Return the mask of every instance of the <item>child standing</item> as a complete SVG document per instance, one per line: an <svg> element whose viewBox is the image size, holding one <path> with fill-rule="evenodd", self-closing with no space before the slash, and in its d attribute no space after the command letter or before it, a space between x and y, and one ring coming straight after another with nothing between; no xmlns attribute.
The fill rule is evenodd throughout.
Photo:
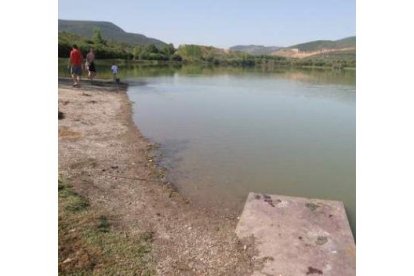
<svg viewBox="0 0 414 276"><path fill-rule="evenodd" d="M113 78L114 82L117 82L118 84L119 80L117 77L118 70L118 66L115 64L113 64L111 68L112 74L113 74Z"/></svg>

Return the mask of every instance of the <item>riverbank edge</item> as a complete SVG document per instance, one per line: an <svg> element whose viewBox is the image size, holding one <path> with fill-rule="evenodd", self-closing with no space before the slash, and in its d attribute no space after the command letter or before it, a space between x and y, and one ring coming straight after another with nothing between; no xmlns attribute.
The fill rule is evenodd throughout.
<svg viewBox="0 0 414 276"><path fill-rule="evenodd" d="M205 228L200 233L210 228L208 224L212 224L212 228L223 229L215 238L220 243L226 244L231 243L231 250L235 251L233 260L226 260L226 256L222 256L218 255L219 262L228 262L222 265L223 270L216 266L221 271L230 271L237 268L244 276L244 272L252 271L253 264L252 257L254 254L254 241L250 242L249 250L246 250L236 238L234 231L237 220L235 217L219 217L205 210L201 210L194 206L175 189L173 185L166 180L166 171L155 162L156 152L157 145L153 143L143 136L134 122L132 116L132 104L126 92L128 87L128 83L122 83L118 85L110 81L102 80L96 80L92 86L86 85L84 80L80 89L70 87L71 83L71 79L67 78L59 78L58 83L65 88L76 93L82 92L82 96L91 97L93 90L108 90L109 93L116 93L120 102L122 113L118 120L129 129L126 134L130 143L138 143L142 144L144 149L143 153L145 161L138 166L150 176L151 181L140 181L140 186L147 186L143 189L148 189L157 195L149 198L166 201L160 203L158 206L171 204L178 210L182 211L183 215L179 224L190 230L193 228L193 240L202 239L201 235L197 238L196 228ZM162 275L169 272L180 273L190 268L191 270L201 272L201 275L214 275L215 271L210 271L208 267L192 268L192 262L185 261L185 256L176 255L179 264L171 267L171 263L177 263L176 261L170 260L164 256L155 262L162 260L163 264L157 268L157 274ZM126 227L122 223L114 223L119 233L130 233L134 232L134 226ZM171 212L162 208L158 211L155 206L156 215L154 219L149 219L149 224L156 224L161 212ZM75 192L89 200L87 191L84 195L82 192L83 187L74 187ZM71 258L59 259L59 265ZM230 261L235 264L232 269L228 268ZM162 245L158 253L165 249L166 245ZM152 233L152 230L145 229L144 233L148 232ZM214 231L209 231L209 235L215 235ZM93 198L90 208L94 208ZM61 171L61 164L59 164L59 174ZM177 224L171 228L178 228ZM83 172L83 168L77 168ZM158 247L156 241L154 247ZM180 252L179 248L174 251ZM203 219L199 218L203 215Z"/></svg>
<svg viewBox="0 0 414 276"><path fill-rule="evenodd" d="M177 67L188 66L211 67L233 68L250 69L254 69L267 68L268 70L279 69L306 69L325 70L329 71L333 70L356 71L356 67L343 67L339 69L333 67L329 65L314 65L292 64L265 64L261 65L247 66L227 64L223 64L219 65L209 62L191 62L189 61L185 62L169 61L147 60L139 60L117 59L100 59L101 62L107 65L114 63L118 65L125 66L141 66L152 67L150 66L159 67ZM59 63L67 64L67 58L61 57L57 59Z"/></svg>

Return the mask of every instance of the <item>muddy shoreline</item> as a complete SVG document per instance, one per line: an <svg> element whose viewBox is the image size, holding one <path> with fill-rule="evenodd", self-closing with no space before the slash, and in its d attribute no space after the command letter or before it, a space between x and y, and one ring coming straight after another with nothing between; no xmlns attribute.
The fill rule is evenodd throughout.
<svg viewBox="0 0 414 276"><path fill-rule="evenodd" d="M59 175L69 181L77 192L89 200L92 208L109 213L113 231L123 232L126 236L145 231L154 232L153 251L157 275L250 275L255 268L260 265L260 260L254 260L254 247L252 243L246 247L239 241L234 232L238 220L233 216L220 215L205 208L199 207L182 196L167 179L167 171L157 165L156 146L142 135L132 119L132 105L126 93L127 85L123 84L118 86L106 81L97 81L92 85L85 81L80 88L72 88L69 79L59 79L59 111L63 112L63 119L59 120Z"/></svg>

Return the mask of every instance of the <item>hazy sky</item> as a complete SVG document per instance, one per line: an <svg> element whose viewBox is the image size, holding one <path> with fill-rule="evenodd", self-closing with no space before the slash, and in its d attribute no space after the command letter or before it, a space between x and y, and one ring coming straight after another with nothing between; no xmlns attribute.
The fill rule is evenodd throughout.
<svg viewBox="0 0 414 276"><path fill-rule="evenodd" d="M288 46L298 43L321 39L338 39L355 35L355 0L255 0L218 0L214 1L206 0L199 1L195 0L154 0L150 1L128 0L109 1L105 0L59 0L59 19L68 19L107 21L112 22L128 32L140 33L175 45L184 44L200 44L226 48L240 44L255 44L271 46Z"/></svg>

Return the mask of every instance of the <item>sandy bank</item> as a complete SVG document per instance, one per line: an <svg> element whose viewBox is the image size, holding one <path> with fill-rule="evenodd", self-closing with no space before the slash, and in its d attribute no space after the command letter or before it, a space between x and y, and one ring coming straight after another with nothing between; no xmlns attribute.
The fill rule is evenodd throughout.
<svg viewBox="0 0 414 276"><path fill-rule="evenodd" d="M132 234L147 231L154 232L153 251L158 275L250 275L254 267L260 265L252 260L254 252L253 246L244 249L234 233L237 222L234 218L218 217L206 210L199 209L172 189L165 180L164 173L154 163L151 153L153 146L140 133L132 121L131 112L131 104L127 96L125 85L118 86L104 82L96 82L94 86L84 82L80 88L72 88L70 80L60 79L59 84L59 110L64 113L64 119L59 120L59 174L72 184L77 193L88 198L92 208L110 213L113 230Z"/></svg>

